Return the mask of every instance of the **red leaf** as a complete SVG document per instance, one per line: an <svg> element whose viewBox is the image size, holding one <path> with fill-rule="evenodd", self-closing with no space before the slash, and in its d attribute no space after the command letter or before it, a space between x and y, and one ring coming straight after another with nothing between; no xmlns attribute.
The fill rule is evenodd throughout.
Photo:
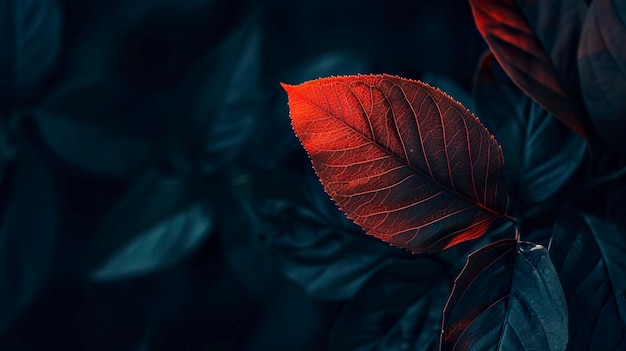
<svg viewBox="0 0 626 351"><path fill-rule="evenodd" d="M507 74L524 93L531 97L560 120L587 140L586 134L579 111L579 106L563 86L555 67L540 41L520 10L515 0L470 0L476 24L480 32L486 41L494 55Z"/></svg>
<svg viewBox="0 0 626 351"><path fill-rule="evenodd" d="M427 84L387 75L361 75L319 79L296 86L282 84L288 94L293 128L311 157L312 163L326 191L344 212L367 232L395 246L408 249L415 253L439 251L464 241L481 236L495 217L505 216L507 200L501 148L477 118L450 97Z"/></svg>

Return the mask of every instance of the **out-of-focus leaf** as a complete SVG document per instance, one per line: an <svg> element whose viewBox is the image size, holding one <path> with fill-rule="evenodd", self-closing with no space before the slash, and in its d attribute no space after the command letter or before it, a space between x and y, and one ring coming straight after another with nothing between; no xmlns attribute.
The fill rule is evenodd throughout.
<svg viewBox="0 0 626 351"><path fill-rule="evenodd" d="M482 236L495 219L505 217L508 198L504 173L504 162L500 146L480 121L459 103L439 90L420 82L383 74L321 78L294 86L283 84L289 97L290 116L296 133L310 157L314 168L328 194L347 215L368 233L390 244L416 253L440 251L460 243Z"/></svg>
<svg viewBox="0 0 626 351"><path fill-rule="evenodd" d="M193 157L207 145L219 147L210 157L231 159L229 153L237 154L237 148L241 142L239 134L248 135L251 131L249 119L235 118L234 113L256 111L256 106L245 99L254 100L260 90L257 86L259 41L256 29L247 22L240 30L223 40L232 25L222 26L211 35L200 35L197 24L200 14L211 12L209 17L202 18L203 25L214 26L208 19L218 16L210 11L222 8L217 2L207 1L195 11L161 3L148 6L134 2L110 9L113 23L101 22L98 28L88 27L68 55L70 64L61 82L41 104L30 111L44 140L57 155L77 168L102 175L131 178L148 162L155 161L180 170L198 166L198 159ZM191 37L198 38L197 44L180 46ZM218 122L210 123L221 111L226 115ZM230 18L230 14L221 14L222 19ZM149 14L162 22L151 20ZM222 45L214 47L221 39Z"/></svg>
<svg viewBox="0 0 626 351"><path fill-rule="evenodd" d="M570 345L572 350L623 350L626 346L626 303L623 298L626 291L626 229L600 218L566 209L559 215L550 246L550 254L560 278L568 305Z"/></svg>
<svg viewBox="0 0 626 351"><path fill-rule="evenodd" d="M138 173L153 157L153 151L147 141L124 134L106 127L67 117L46 115L44 112L36 115L35 119L38 130L45 143L63 160L73 166L83 171L94 173L101 176L129 177Z"/></svg>
<svg viewBox="0 0 626 351"><path fill-rule="evenodd" d="M163 97L156 94L139 93L127 88L119 81L98 79L91 77L81 77L77 79L69 81L53 90L42 103L25 111L26 115L32 117L36 127L43 140L57 156L77 169L99 175L127 178L134 176L156 156L154 153L155 145L169 130L166 126L166 117L171 110L164 107Z"/></svg>
<svg viewBox="0 0 626 351"><path fill-rule="evenodd" d="M138 92L126 86L123 81L109 78L86 76L82 76L64 82L49 93L42 102L30 110L29 114L37 118L69 118L134 135L155 136L154 132L161 122L160 114L162 106L158 103L163 97L155 93ZM157 126L149 124L151 122Z"/></svg>
<svg viewBox="0 0 626 351"><path fill-rule="evenodd" d="M442 313L450 287L444 268L432 258L421 256L412 260L394 260L377 269L343 310L336 322L331 333L329 350L376 350L380 351L411 350L432 350L436 348L440 333Z"/></svg>
<svg viewBox="0 0 626 351"><path fill-rule="evenodd" d="M530 349L551 350L565 350L568 342L567 326L568 316L565 298L556 272L546 249L542 246L526 242L518 243L513 238L495 242L476 251L469 256L466 265L455 281L454 287L444 310L440 350L526 350Z"/></svg>
<svg viewBox="0 0 626 351"><path fill-rule="evenodd" d="M481 61L474 87L474 97L479 117L501 143L504 155L507 181L509 192L515 203L516 217L524 216L523 211L552 197L559 192L579 167L583 160L586 152L586 145L583 139L561 124L549 113L528 97L513 84L491 54L487 53Z"/></svg>
<svg viewBox="0 0 626 351"><path fill-rule="evenodd" d="M578 73L576 56L579 39L587 9L587 6L584 1L553 0L549 1L515 0L529 26L542 45L565 88L573 98L580 99L580 83L578 77Z"/></svg>
<svg viewBox="0 0 626 351"><path fill-rule="evenodd" d="M485 39L496 58L504 70L517 86L560 120L583 137L587 138L579 101L566 88L550 57L551 52L546 52L546 48L534 32L524 14L515 0L470 0L477 27ZM569 38L568 32L564 37ZM573 80L568 77L568 81Z"/></svg>
<svg viewBox="0 0 626 351"><path fill-rule="evenodd" d="M145 92L166 90L176 85L191 67L200 59L207 49L212 48L240 19L239 0L227 1L204 0L179 2L168 0L158 0L147 2L140 0L131 0L125 1L113 0L103 4L98 1L73 1L68 6L69 27L67 34L71 41L67 55L67 63L63 80L68 81L83 77L94 79L111 79L124 82L123 87Z"/></svg>
<svg viewBox="0 0 626 351"><path fill-rule="evenodd" d="M175 263L191 253L197 246L203 242L212 231L213 223L212 214L204 203L199 202L181 211L163 219L146 230L138 234L124 247L94 272L92 276L95 280L104 281L149 273L166 267Z"/></svg>
<svg viewBox="0 0 626 351"><path fill-rule="evenodd" d="M17 126L19 125L19 121L13 118L5 119L4 115L0 112L0 183L4 178L5 172L10 163L15 156L16 150L15 139Z"/></svg>
<svg viewBox="0 0 626 351"><path fill-rule="evenodd" d="M590 6L585 21L578 51L578 65L583 98L593 124L601 136L607 141L622 148L626 147L626 92L626 5L623 1L603 0L594 0Z"/></svg>
<svg viewBox="0 0 626 351"><path fill-rule="evenodd" d="M27 143L20 143L20 150L12 177L8 177L1 186L3 195L8 190L8 197L4 201L0 227L0 311L0 336L4 335L13 321L32 300L44 283L51 266L59 220L58 215L59 199L55 180L49 168L37 154L34 148ZM10 185L5 182L12 181Z"/></svg>
<svg viewBox="0 0 626 351"><path fill-rule="evenodd" d="M250 137L257 125L264 123L260 118L260 97L261 53L262 37L256 16L252 14L245 22L223 41L190 73L190 82L195 87L191 113L196 122L190 127L198 129L189 131L192 133L200 131L200 142L202 166L205 172L213 173L223 165L237 159L244 148L244 142Z"/></svg>
<svg viewBox="0 0 626 351"><path fill-rule="evenodd" d="M297 64L277 73L274 77L268 80L268 84L264 87L262 123L257 123L250 141L250 147L244 155L247 161L256 167L267 169L273 169L289 153L299 149L301 145L297 138L293 135L293 130L289 120L284 117L288 114L287 99L282 88L275 82L282 81L305 81L325 76L356 74L362 72L369 72L374 68L364 57L344 51L331 51Z"/></svg>
<svg viewBox="0 0 626 351"><path fill-rule="evenodd" d="M178 240L197 242L211 231L200 229L210 227L211 220L201 216L201 212L186 212L182 209L192 210L188 206L198 198L199 194L192 192L195 184L193 180L152 170L148 170L135 182L117 204L103 219L90 243L82 269L86 269L90 273L115 256L120 254L121 248L138 239L141 246L151 244L151 234L160 237L160 230L167 228L167 224L184 226L187 221L194 226L193 232L178 231ZM167 253L157 254L153 257L137 258L139 265L142 260L151 261L150 266L154 268L160 265L165 265L171 262L170 258L163 256ZM152 258L157 258L164 261L158 263ZM184 213L178 220L176 213ZM187 246L182 244L179 248L183 249ZM159 229L159 223L165 226ZM142 234L147 235L142 238Z"/></svg>
<svg viewBox="0 0 626 351"><path fill-rule="evenodd" d="M250 291L260 296L267 296L276 280L278 272L274 264L274 257L267 247L269 234L268 229L260 220L253 200L250 186L251 178L249 174L242 172L232 174L230 188L221 195L222 205L217 208L220 242L222 253L230 268L245 287Z"/></svg>
<svg viewBox="0 0 626 351"><path fill-rule="evenodd" d="M1 0L0 5L0 78L0 105L5 104L7 99L28 99L40 92L57 63L61 52L62 38L63 11L57 0Z"/></svg>

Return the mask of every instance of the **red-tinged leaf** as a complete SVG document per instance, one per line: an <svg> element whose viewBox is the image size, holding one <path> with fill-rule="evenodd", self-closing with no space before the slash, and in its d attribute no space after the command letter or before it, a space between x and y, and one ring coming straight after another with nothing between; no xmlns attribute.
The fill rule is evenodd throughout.
<svg viewBox="0 0 626 351"><path fill-rule="evenodd" d="M490 244L469 255L466 265L456 279L452 292L444 309L440 347L440 350L543 350L560 351L565 350L568 342L568 314L563 291L558 276L546 250L543 246L511 239L505 239Z"/></svg>
<svg viewBox="0 0 626 351"><path fill-rule="evenodd" d="M485 125L501 143L506 162L505 171L510 199L513 203L509 207L513 215L521 215L536 206L548 206L556 196L570 181L582 163L587 151L585 141L526 95L512 83L489 51L482 59L478 68L473 91L477 113Z"/></svg>
<svg viewBox="0 0 626 351"><path fill-rule="evenodd" d="M566 90L554 65L544 47L524 16L515 0L470 0L476 24L497 60L508 75L522 91L531 97L560 120L586 139L587 137L582 120L579 105L573 95Z"/></svg>
<svg viewBox="0 0 626 351"><path fill-rule="evenodd" d="M584 26L578 53L578 61L583 99L589 113L592 123L601 136L611 144L626 148L626 19L626 4L622 1L600 0L594 0L589 9Z"/></svg>
<svg viewBox="0 0 626 351"><path fill-rule="evenodd" d="M288 94L293 128L311 157L312 163L326 191L342 210L368 233L398 247L405 248L415 253L438 251L483 235L494 218L505 216L507 197L501 148L478 119L457 102L437 89L423 83L387 75L361 75L319 79L296 86L283 85Z"/></svg>
<svg viewBox="0 0 626 351"><path fill-rule="evenodd" d="M572 99L580 99L580 84L578 76L577 60L576 55L581 32L587 9L587 4L583 1L557 0L542 1L532 0L516 0L521 12L543 47L564 87Z"/></svg>

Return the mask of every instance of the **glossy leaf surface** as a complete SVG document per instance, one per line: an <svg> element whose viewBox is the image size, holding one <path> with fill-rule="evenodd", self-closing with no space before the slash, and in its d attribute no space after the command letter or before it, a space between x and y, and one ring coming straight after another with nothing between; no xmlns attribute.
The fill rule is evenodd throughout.
<svg viewBox="0 0 626 351"><path fill-rule="evenodd" d="M552 115L519 90L507 76L491 53L487 53L481 61L473 90L476 106L476 110L483 122L501 143L506 162L505 166L509 193L514 204L515 215L520 216L520 213L555 196L572 177L584 159L586 147L583 139L561 123Z"/></svg>
<svg viewBox="0 0 626 351"><path fill-rule="evenodd" d="M592 123L601 136L612 144L626 148L626 83L626 5L623 1L599 0L591 3L585 22L578 52L578 61L583 99L591 118Z"/></svg>
<svg viewBox="0 0 626 351"><path fill-rule="evenodd" d="M326 191L342 210L368 233L384 240L395 246L406 248L414 252L435 252L482 235L494 219L505 215L507 198L501 149L495 140L478 120L461 105L440 91L425 84L388 75L370 75L327 78L307 82L297 86L283 85L288 93L293 127L308 153Z"/></svg>
<svg viewBox="0 0 626 351"><path fill-rule="evenodd" d="M455 281L454 287L444 311L443 332L441 336L441 350L565 350L568 341L567 332L567 310L564 296L558 280L558 276L545 248L539 245L525 242L518 243L512 239L506 239L490 244L469 255L466 265Z"/></svg>
<svg viewBox="0 0 626 351"><path fill-rule="evenodd" d="M470 0L472 7L476 24L498 61L509 76L522 90L576 132L586 138L586 134L576 101L564 86L555 67L543 45L528 23L515 0Z"/></svg>
<svg viewBox="0 0 626 351"><path fill-rule="evenodd" d="M623 298L626 290L626 255L626 232L615 224L587 214L578 213L573 210L564 210L557 220L550 248L550 254L560 278L568 304L570 343L572 350L620 350L626 348L626 303Z"/></svg>

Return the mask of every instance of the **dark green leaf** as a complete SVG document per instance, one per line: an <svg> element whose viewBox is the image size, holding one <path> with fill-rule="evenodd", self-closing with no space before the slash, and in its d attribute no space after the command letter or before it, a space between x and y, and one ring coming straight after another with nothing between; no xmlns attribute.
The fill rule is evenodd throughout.
<svg viewBox="0 0 626 351"><path fill-rule="evenodd" d="M228 2L211 0L186 1L158 0L147 2L141 0L115 1L104 3L97 1L70 1L68 8L68 17L72 19L69 24L68 35L72 40L68 48L67 57L68 64L62 79L69 82L83 76L92 79L107 79L123 82L123 87L145 92L167 90L175 86L204 53L209 49L238 23L240 14L238 0Z"/></svg>
<svg viewBox="0 0 626 351"><path fill-rule="evenodd" d="M260 88L262 35L255 15L251 15L240 28L219 44L217 48L191 71L189 76L190 82L194 87L191 114L196 122L191 126L204 134L200 134L203 169L210 174L219 169L223 164L231 162L240 156L247 140L257 125L263 123L259 118L261 90Z"/></svg>
<svg viewBox="0 0 626 351"><path fill-rule="evenodd" d="M268 200L262 206L262 218L270 223L274 237L270 238L277 263L286 276L300 285L313 297L325 300L334 300L350 298L371 274L373 269L388 258L391 251L387 245L375 240L356 230L349 231L329 225L317 213L289 202Z"/></svg>
<svg viewBox="0 0 626 351"><path fill-rule="evenodd" d="M555 196L572 177L583 161L586 151L585 141L580 137L564 126L549 113L525 95L511 82L492 55L488 53L482 58L474 88L474 96L479 118L501 143L505 159L506 176L509 187L509 192L515 203L515 216L524 217L524 211Z"/></svg>
<svg viewBox="0 0 626 351"><path fill-rule="evenodd" d="M301 287L312 297L323 300L338 300L351 297L372 273L374 269L392 255L408 255L366 235L340 212L324 192L319 182L310 170L306 175L286 170L283 165L280 170L276 170L267 175L233 174L232 181L233 194L227 196L223 203L220 234L222 249L232 269L249 288L258 293L267 291L273 283L275 272L280 272Z"/></svg>
<svg viewBox="0 0 626 351"><path fill-rule="evenodd" d="M137 174L155 157L155 145L169 129L165 128L168 110L162 104L163 97L156 94L139 93L125 87L122 82L92 77L82 77L69 81L55 89L41 104L26 111L27 115L33 118L37 129L43 140L57 156L72 166L84 171L106 176L129 178Z"/></svg>
<svg viewBox="0 0 626 351"><path fill-rule="evenodd" d="M28 142L23 144L16 161L15 170L9 190L8 197L4 201L0 227L0 311L0 336L4 335L11 323L31 301L41 288L51 270L52 262L59 222L59 195L52 172ZM6 191L6 182L2 186L2 194Z"/></svg>
<svg viewBox="0 0 626 351"><path fill-rule="evenodd" d="M165 233L159 232L171 224L178 236L175 241L180 240L181 255L186 252L194 246L193 242L200 240L209 232L210 221L202 211L187 207L195 202L199 195L192 190L194 181L177 176L169 175L153 170L147 170L130 188L118 203L103 219L90 243L85 259L86 261L81 268L92 272L113 257L119 255L122 247L130 244L135 240L139 240L140 246L149 245L152 239ZM166 265L171 262L171 258L166 256L168 248L164 248L166 252L154 253L156 257L137 257L137 266L147 263L152 269L159 265ZM193 229L189 233L183 230L188 220ZM175 215L183 211L181 218ZM146 247L137 249L145 252ZM184 208L191 212L183 212ZM181 230L175 230L178 225ZM186 246L185 242L192 243ZM160 260L157 265L156 259Z"/></svg>
<svg viewBox="0 0 626 351"><path fill-rule="evenodd" d="M62 42L63 12L57 0L1 0L0 5L0 78L0 105L4 104L6 99L30 99L40 92L56 65L60 57Z"/></svg>
<svg viewBox="0 0 626 351"><path fill-rule="evenodd" d="M605 214L607 219L626 227L626 207L624 204L624 200L626 197L626 186L624 186L626 177L626 166L620 170L621 176L620 175L621 181L618 180L617 186L611 186L607 192L608 192L605 197Z"/></svg>
<svg viewBox="0 0 626 351"><path fill-rule="evenodd" d="M250 291L261 296L270 292L279 274L274 262L273 256L267 245L270 233L259 217L258 212L252 198L250 186L251 178L249 174L243 173L234 173L231 177L230 188L221 194L221 206L217 207L218 212L219 226L217 231L220 236L220 242L222 253L231 270L241 283Z"/></svg>
<svg viewBox="0 0 626 351"><path fill-rule="evenodd" d="M208 235L212 233L213 221L212 214L204 203L198 202L178 212L159 220L156 224L136 235L112 257L102 264L92 275L95 280L104 281L149 273L169 266L189 255L196 248L207 239Z"/></svg>
<svg viewBox="0 0 626 351"><path fill-rule="evenodd" d="M446 278L447 274L441 264L429 257L419 256L412 260L393 260L378 268L346 306L336 321L330 336L330 350L388 350L435 350L440 335L441 315L450 286Z"/></svg>
<svg viewBox="0 0 626 351"><path fill-rule="evenodd" d="M92 124L135 136L154 136L157 127L150 124L150 122L158 126L162 121L162 106L157 102L163 98L156 93L149 93L139 92L126 86L123 81L113 79L109 77L87 76L81 76L63 82L52 91L40 104L28 112L36 118L68 118Z"/></svg>
<svg viewBox="0 0 626 351"><path fill-rule="evenodd" d="M626 25L626 5L623 1L605 0L594 0L590 6L585 21L578 51L578 65L583 98L593 124L601 136L610 143L625 148L626 144L626 92Z"/></svg>
<svg viewBox="0 0 626 351"><path fill-rule="evenodd" d="M138 173L154 157L153 152L148 142L139 138L129 136L107 127L72 118L48 115L44 112L36 115L35 119L39 133L45 142L55 153L59 157L72 166L84 171L94 173L101 176L129 177Z"/></svg>
<svg viewBox="0 0 626 351"><path fill-rule="evenodd" d="M626 347L626 303L624 298L626 290L626 230L597 217L567 209L562 212L557 220L550 248L550 254L561 280L569 308L570 345L572 350L620 350Z"/></svg>
<svg viewBox="0 0 626 351"><path fill-rule="evenodd" d="M15 155L16 151L15 139L17 126L16 119L12 118L7 120L4 115L0 112L0 183L4 178L5 172Z"/></svg>
<svg viewBox="0 0 626 351"><path fill-rule="evenodd" d="M567 309L564 295L556 272L544 247L526 242L518 243L511 238L493 243L478 250L469 256L466 265L455 281L454 287L444 311L443 330L441 336L441 350L527 350L531 349L544 350L565 350L568 342L567 325Z"/></svg>
<svg viewBox="0 0 626 351"><path fill-rule="evenodd" d="M371 274L375 268L394 254L400 255L404 254L380 241L368 236L359 228L345 217L328 198L317 179L312 175L303 178L301 185L306 201L306 206L288 200L266 199L260 203L260 217L271 234L268 240L278 265L285 275L302 287L313 297L325 300L338 300L352 297Z"/></svg>

